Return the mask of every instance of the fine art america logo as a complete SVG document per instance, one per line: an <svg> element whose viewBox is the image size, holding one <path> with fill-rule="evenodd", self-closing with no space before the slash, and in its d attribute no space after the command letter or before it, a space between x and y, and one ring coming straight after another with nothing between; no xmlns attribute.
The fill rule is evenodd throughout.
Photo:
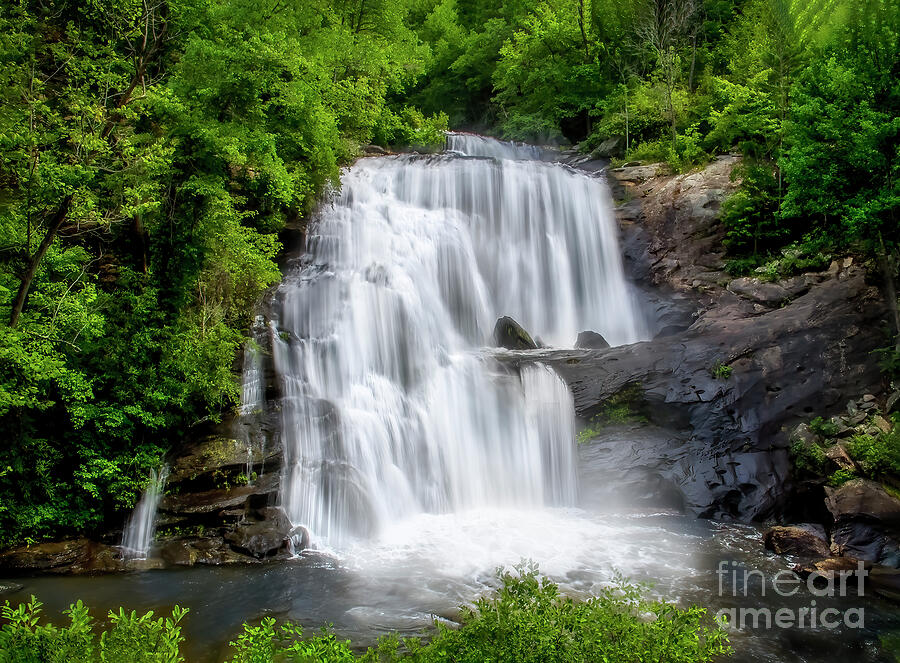
<svg viewBox="0 0 900 663"><path fill-rule="evenodd" d="M782 598L795 605L770 608L741 606L720 609L715 617L729 629L787 629L791 628L812 629L864 628L864 609L860 607L828 607L829 599L851 596L864 597L864 579L868 574L861 561L856 569L821 572L813 571L804 579L791 570L778 571L770 579L760 570L743 568L738 562L721 560L717 568L719 597L744 600L753 598L747 587L759 585L759 597L771 601Z"/></svg>

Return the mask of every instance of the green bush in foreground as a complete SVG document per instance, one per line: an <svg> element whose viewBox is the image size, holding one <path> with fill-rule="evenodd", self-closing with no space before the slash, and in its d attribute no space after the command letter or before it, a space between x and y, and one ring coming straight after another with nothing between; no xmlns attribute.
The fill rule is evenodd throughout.
<svg viewBox="0 0 900 663"><path fill-rule="evenodd" d="M408 662L485 661L535 663L587 661L677 663L701 663L731 652L726 634L700 607L681 609L667 603L642 599L639 588L623 581L584 602L561 596L557 585L538 576L535 566L520 566L515 573L500 574L502 585L497 594L479 599L472 608L463 608L458 628L437 624L427 643L417 638L382 637L376 647L356 653L348 640L341 640L325 629L313 638L304 638L301 627L293 624L278 625L269 617L256 626L244 625L244 630L231 644L235 654L229 663L338 663L360 661L375 663ZM96 638L90 617L80 601L66 610L71 626L39 625L40 603L33 599L28 605L2 608L5 623L0 631L0 663L88 662L177 663L184 660L178 649L183 639L179 623L187 611L176 607L171 618L153 618L153 612L140 616L122 611L110 614L111 628Z"/></svg>
<svg viewBox="0 0 900 663"><path fill-rule="evenodd" d="M110 612L108 616L111 626L96 638L93 621L86 607L79 601L64 612L70 619L69 626L40 625L42 603L32 597L30 602L13 608L7 601L0 611L0 616L6 622L0 630L0 663L91 663L98 660L107 663L178 663L185 660L179 653L180 645L184 640L179 623L188 611L177 606L173 608L171 617L153 619L153 611L138 616L135 611L128 613L121 609L118 613Z"/></svg>

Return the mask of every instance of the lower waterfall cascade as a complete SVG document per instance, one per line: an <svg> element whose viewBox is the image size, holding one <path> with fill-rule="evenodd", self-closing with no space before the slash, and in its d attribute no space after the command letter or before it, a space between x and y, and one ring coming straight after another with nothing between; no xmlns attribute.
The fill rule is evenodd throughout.
<svg viewBox="0 0 900 663"><path fill-rule="evenodd" d="M490 335L497 317L510 315L543 344L571 348L579 332L591 329L615 345L646 339L648 329L624 275L611 199L602 180L541 160L538 149L465 134L449 134L447 152L440 155L403 155L361 159L344 173L340 190L324 203L310 225L305 254L276 291L269 328L274 372L279 391L284 462L280 501L292 523L308 529L314 542L334 549L377 534L393 523L419 514L448 513L485 508L530 508L573 505L576 495L573 397L553 370L537 362L513 373L492 359ZM244 392L258 401L259 367L248 363Z"/></svg>

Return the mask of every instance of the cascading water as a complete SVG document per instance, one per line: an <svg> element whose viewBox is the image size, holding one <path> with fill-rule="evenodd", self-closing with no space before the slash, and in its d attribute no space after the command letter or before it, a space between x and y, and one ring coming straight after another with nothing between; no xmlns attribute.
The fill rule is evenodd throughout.
<svg viewBox="0 0 900 663"><path fill-rule="evenodd" d="M448 155L428 157L410 156L363 159L345 173L340 193L324 206L311 228L302 265L285 279L276 297L272 339L274 367L281 386L282 439L286 459L280 500L293 524L307 526L315 539L333 547L383 532L387 526L419 514L452 513L481 508L531 508L573 504L576 494L573 407L567 387L551 369L537 363L511 375L484 351L497 317L509 314L547 344L570 347L581 330L594 330L615 345L635 341L646 333L624 278L610 200L603 183L557 165L537 162L535 149L467 135L450 135Z"/></svg>
<svg viewBox="0 0 900 663"><path fill-rule="evenodd" d="M163 466L159 471L151 470L148 483L134 511L125 526L121 547L124 559L139 560L147 559L151 548L155 533L156 515L159 504L163 494L169 471L167 466Z"/></svg>

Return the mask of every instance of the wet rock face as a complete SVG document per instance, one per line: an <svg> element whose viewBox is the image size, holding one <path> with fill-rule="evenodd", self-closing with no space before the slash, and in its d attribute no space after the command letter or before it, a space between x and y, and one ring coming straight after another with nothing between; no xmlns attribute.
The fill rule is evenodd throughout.
<svg viewBox="0 0 900 663"><path fill-rule="evenodd" d="M784 307L757 314L742 301L725 292L720 305L705 312L687 331L647 342L604 350L554 351L541 359L555 368L571 387L578 415L588 419L599 411L605 401L630 385L639 385L652 423L672 431L685 447L693 472L681 485L689 510L701 516L759 520L785 513L791 488L788 431L802 419L846 401L847 394L879 389L880 373L868 354L882 342L877 330L883 313L879 293L866 285L862 271L847 270L842 277L825 280Z"/></svg>
<svg viewBox="0 0 900 663"><path fill-rule="evenodd" d="M739 158L725 155L698 173L667 176L659 165L625 167L607 172L610 187L622 203L617 207L628 269L639 286L656 294L657 333L652 341L603 350L581 349L545 353L540 360L553 366L572 388L577 414L588 421L616 394L637 384L643 395L643 411L653 425L667 432L667 441L654 443L656 461L641 461L642 454L617 459L625 476L636 470L656 476L678 489L685 511L703 517L748 520L825 516L821 486L795 487L791 473L789 430L814 416L831 413L859 393L879 394L881 375L869 353L884 343L878 331L886 310L880 292L867 284L865 271L848 260L834 263L826 272L805 274L773 284L750 278L735 279L724 272L724 230L719 222L721 203L738 187L730 175ZM816 505L798 504L809 497ZM513 357L512 364L527 360Z"/></svg>
<svg viewBox="0 0 900 663"><path fill-rule="evenodd" d="M666 175L668 168L662 164L641 165L610 170L607 178L613 193L623 203L616 210L623 228L626 258L636 276L656 286L670 286L678 290L715 287L731 278L721 272L724 265L725 250L722 242L725 232L719 221L722 202L737 188L738 183L731 180L731 171L740 161L738 156L727 155L719 157L700 172L673 176Z"/></svg>

